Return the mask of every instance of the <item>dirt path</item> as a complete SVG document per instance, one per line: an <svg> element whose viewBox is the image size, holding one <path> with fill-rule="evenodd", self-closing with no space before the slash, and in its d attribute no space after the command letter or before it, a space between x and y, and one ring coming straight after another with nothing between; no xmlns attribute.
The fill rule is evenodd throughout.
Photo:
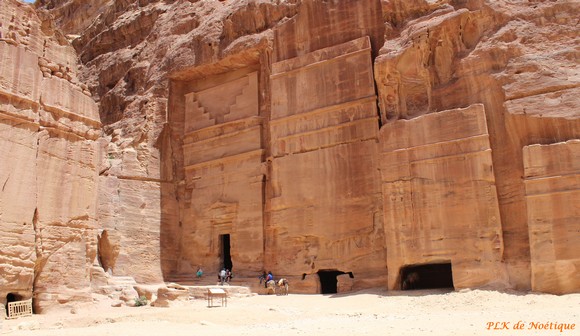
<svg viewBox="0 0 580 336"><path fill-rule="evenodd" d="M161 335L249 335L256 336L289 335L446 335L547 335L580 335L580 294L558 296L542 294L501 293L497 292L476 290L457 292L418 291L410 293L375 291L367 291L344 295L320 295L256 296L229 299L227 307L208 308L205 300L183 302L169 308L141 307L127 307L115 308L108 306L75 309L76 313L62 312L4 321L2 335L72 336L81 335L92 336L115 335L134 336ZM513 329L520 320L524 330ZM573 330L564 330L572 324L576 324Z"/></svg>

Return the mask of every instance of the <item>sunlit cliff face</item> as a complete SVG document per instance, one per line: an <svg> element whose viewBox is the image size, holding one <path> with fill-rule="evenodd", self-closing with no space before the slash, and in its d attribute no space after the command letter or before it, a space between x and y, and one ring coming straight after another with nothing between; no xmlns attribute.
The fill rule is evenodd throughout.
<svg viewBox="0 0 580 336"><path fill-rule="evenodd" d="M0 165L0 230L5 238L0 244L0 299L12 294L34 299L35 309L42 310L54 303L89 300L91 293L102 293L115 277L148 284L194 278L199 264L210 274L228 264L242 283L268 270L291 281L296 292L319 293L326 290L329 281L338 293L377 286L400 290L412 268L450 266L440 277L451 277L453 288L510 288L555 293L578 292L579 280L571 273L580 258L576 242L579 157L578 66L573 47L577 10L570 2L520 3L501 1L220 1L39 1L36 8L15 0L4 0L0 15L0 149L5 158Z"/></svg>

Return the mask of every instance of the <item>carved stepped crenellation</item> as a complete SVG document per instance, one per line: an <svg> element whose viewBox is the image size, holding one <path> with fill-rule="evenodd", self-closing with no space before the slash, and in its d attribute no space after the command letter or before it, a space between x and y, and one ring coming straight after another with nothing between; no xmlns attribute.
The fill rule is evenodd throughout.
<svg viewBox="0 0 580 336"><path fill-rule="evenodd" d="M254 115L253 107L255 109L257 96L250 94L257 90L257 81L250 81L250 78L256 78L256 73L250 75L216 86L186 95L188 103L188 108L191 104L192 113L187 113L186 118L194 122L193 129L201 129L209 125L203 121L209 120L213 120L213 125L220 124L240 119Z"/></svg>
<svg viewBox="0 0 580 336"><path fill-rule="evenodd" d="M256 96L252 93L256 91L258 86L257 76L257 72L254 72L244 78L245 85L243 86L241 91L235 98L235 103L231 105L228 112L227 116L236 116L236 118L244 117L249 117L255 114L254 110L256 106ZM226 121L232 121L233 119L226 118Z"/></svg>
<svg viewBox="0 0 580 336"><path fill-rule="evenodd" d="M256 116L257 96L257 73L254 72L235 80L200 91L185 94L186 112L186 121L185 132L189 133L193 131L197 131L211 126L223 124L251 117Z"/></svg>
<svg viewBox="0 0 580 336"><path fill-rule="evenodd" d="M205 111L205 109L200 103L196 96L196 93L185 94L186 112L189 118L186 118L185 129L185 133L200 129L210 126L215 125L215 120L211 118L211 115Z"/></svg>

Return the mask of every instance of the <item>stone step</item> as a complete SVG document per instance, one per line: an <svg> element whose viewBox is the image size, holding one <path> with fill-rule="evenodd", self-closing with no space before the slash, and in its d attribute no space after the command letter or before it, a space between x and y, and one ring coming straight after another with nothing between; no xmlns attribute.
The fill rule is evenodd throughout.
<svg viewBox="0 0 580 336"><path fill-rule="evenodd" d="M111 276L110 279L113 279L119 281L130 281L135 282L135 279L131 276Z"/></svg>
<svg viewBox="0 0 580 336"><path fill-rule="evenodd" d="M178 281L170 281L180 285L188 287L192 286L197 287L214 287L218 286L219 288L224 287L224 288L231 287L241 287L248 288L249 292L260 294L266 294L267 292L262 281L261 285L257 277L235 277L231 279L231 281L223 286L220 285L217 278L203 276L201 279L195 278L193 279L189 278L184 278L184 280ZM179 280L178 278L172 277L173 280Z"/></svg>
<svg viewBox="0 0 580 336"><path fill-rule="evenodd" d="M254 293L263 294L267 294L267 292L263 281L261 284L257 277L239 277L237 278L233 278L231 282L230 281L230 285L237 286L243 286L249 288Z"/></svg>
<svg viewBox="0 0 580 336"><path fill-rule="evenodd" d="M183 285L194 285L198 286L209 285L215 285L217 282L217 276L214 280L214 278L205 277L205 276L201 278L191 277L173 277L175 276L168 278L164 281L167 283L175 283Z"/></svg>
<svg viewBox="0 0 580 336"><path fill-rule="evenodd" d="M192 281L205 279L208 277L204 276L198 279L196 276L185 275L181 276L177 275L178 276L173 275L175 276L166 277L165 282L171 282L188 281Z"/></svg>

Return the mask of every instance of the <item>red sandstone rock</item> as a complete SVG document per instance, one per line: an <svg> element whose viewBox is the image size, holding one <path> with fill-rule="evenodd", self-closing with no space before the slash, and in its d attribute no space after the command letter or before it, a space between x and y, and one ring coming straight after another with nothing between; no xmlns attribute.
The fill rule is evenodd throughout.
<svg viewBox="0 0 580 336"><path fill-rule="evenodd" d="M398 270L407 265L451 262L453 269L453 283L456 288L476 287L493 284L497 287L507 280L501 261L504 249L496 187L489 138L483 105L475 105L465 109L458 109L434 113L409 120L402 120L391 123L381 129L381 171L383 182L383 196L385 211L385 230L387 238L387 246L396 246L388 250L387 261L390 270ZM401 281L399 272L389 272L389 288L398 289Z"/></svg>
<svg viewBox="0 0 580 336"><path fill-rule="evenodd" d="M323 291L317 272L322 269L352 272L338 276L338 291L379 286L400 289L402 268L417 264L450 262L456 288L486 286L563 293L579 291L579 284L573 279L579 250L573 237L579 214L564 204L574 204L576 184L565 182L577 173L575 142L539 147L579 138L577 35L574 24L579 12L573 2L347 0L243 1L41 1L37 12L12 0L4 0L0 12L0 152L15 159L0 162L0 229L7 238L2 245L1 299L10 291L28 298L35 290L37 307L88 297L106 278L98 263L115 275L131 275L140 283L158 283L178 278L192 279L199 264L211 275L220 267L227 251L239 280L252 282L264 268L291 280L293 290L310 293ZM48 19L49 13L72 42L82 62L79 73L76 53Z"/></svg>
<svg viewBox="0 0 580 336"><path fill-rule="evenodd" d="M528 225L530 240L532 279L532 290L540 292L550 292L559 294L575 292L580 285L580 279L575 275L580 264L580 251L577 247L580 242L578 233L580 229L580 213L578 206L580 199L580 182L579 178L580 164L580 140L571 140L566 142L547 145L532 145L524 147L524 166Z"/></svg>

